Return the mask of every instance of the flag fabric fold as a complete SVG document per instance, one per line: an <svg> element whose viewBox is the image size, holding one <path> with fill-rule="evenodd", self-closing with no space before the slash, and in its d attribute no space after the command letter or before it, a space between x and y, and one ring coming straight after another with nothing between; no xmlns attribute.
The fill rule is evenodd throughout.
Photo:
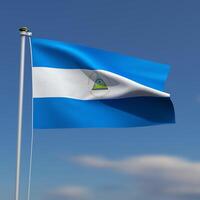
<svg viewBox="0 0 200 200"><path fill-rule="evenodd" d="M174 109L168 93L164 92L164 87L170 68L168 65L157 63L106 51L78 45L43 39L31 38L32 57L33 65L32 69L33 87L33 116L34 128L88 128L92 127L96 128L101 127L127 127L144 126L168 123L174 123L175 119Z"/></svg>

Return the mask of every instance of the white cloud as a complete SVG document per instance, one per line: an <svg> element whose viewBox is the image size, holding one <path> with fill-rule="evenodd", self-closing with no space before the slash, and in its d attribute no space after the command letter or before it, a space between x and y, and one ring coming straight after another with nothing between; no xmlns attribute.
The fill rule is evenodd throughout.
<svg viewBox="0 0 200 200"><path fill-rule="evenodd" d="M159 194L163 197L175 197L178 199L187 196L189 200L191 197L200 198L200 162L193 162L188 160L175 157L165 156L150 156L130 157L125 159L117 160L111 160L100 157L92 156L78 156L73 158L73 161L79 164L91 167L100 168L110 169L116 171L124 173L137 177L138 183L144 192L149 193L154 196Z"/></svg>
<svg viewBox="0 0 200 200"><path fill-rule="evenodd" d="M84 199L88 197L89 195L90 197L90 191L87 187L79 186L65 186L57 188L55 190L50 193L54 196L55 196L72 199Z"/></svg>
<svg viewBox="0 0 200 200"><path fill-rule="evenodd" d="M101 157L91 156L84 155L82 156L77 156L72 158L72 160L78 163L88 166L99 168L109 168L113 166L113 161L110 161Z"/></svg>

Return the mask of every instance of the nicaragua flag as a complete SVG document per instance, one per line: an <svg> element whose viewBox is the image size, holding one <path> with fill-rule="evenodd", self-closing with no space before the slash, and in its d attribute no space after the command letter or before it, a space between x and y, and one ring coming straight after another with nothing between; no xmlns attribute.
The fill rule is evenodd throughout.
<svg viewBox="0 0 200 200"><path fill-rule="evenodd" d="M173 105L170 99L170 95L164 92L164 85L168 75L170 67L166 65L106 51L73 44L43 39L31 38L32 57L33 103L33 121L34 128L48 129L53 128L67 128L112 127L129 127L155 125L166 123L173 123L175 120Z"/></svg>

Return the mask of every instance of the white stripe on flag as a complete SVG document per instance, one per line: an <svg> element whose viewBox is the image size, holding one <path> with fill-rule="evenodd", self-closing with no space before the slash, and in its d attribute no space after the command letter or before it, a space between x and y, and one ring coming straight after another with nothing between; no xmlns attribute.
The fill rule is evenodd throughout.
<svg viewBox="0 0 200 200"><path fill-rule="evenodd" d="M58 97L64 97L78 99L83 100L104 99L108 99L121 98L142 96L161 97L167 97L171 96L167 93L159 91L143 85L119 75L112 73L108 71L100 70L72 69L48 68L49 67L32 67L33 85L33 98Z"/></svg>

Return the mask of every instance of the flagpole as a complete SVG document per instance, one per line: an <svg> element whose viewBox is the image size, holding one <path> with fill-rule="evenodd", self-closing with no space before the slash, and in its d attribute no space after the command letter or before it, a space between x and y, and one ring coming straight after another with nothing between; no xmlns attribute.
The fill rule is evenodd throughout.
<svg viewBox="0 0 200 200"><path fill-rule="evenodd" d="M22 123L23 105L23 97L24 79L24 75L25 57L25 43L27 35L28 37L32 35L29 31L27 27L23 27L19 29L20 33L21 41L21 47L20 60L20 64L19 83L19 89L18 108L18 121L17 140L17 146L16 165L16 176L15 195L15 200L19 200L20 182L20 168L21 152L21 148L22 130Z"/></svg>

